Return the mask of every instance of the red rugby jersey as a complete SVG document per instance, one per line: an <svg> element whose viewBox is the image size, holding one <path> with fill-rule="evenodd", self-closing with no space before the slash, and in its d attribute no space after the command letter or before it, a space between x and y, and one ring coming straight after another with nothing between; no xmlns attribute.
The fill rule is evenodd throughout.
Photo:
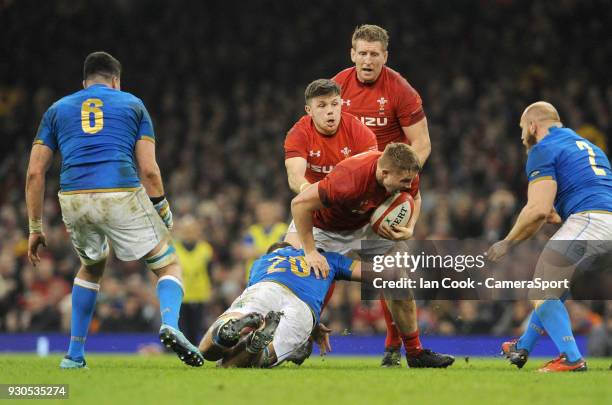
<svg viewBox="0 0 612 405"><path fill-rule="evenodd" d="M334 135L326 136L319 133L316 129L311 117L307 115L303 116L291 129L287 134L284 145L285 153L285 159L296 157L301 157L307 160L307 168L304 177L311 183L322 180L339 162L351 156L367 151L377 151L377 142L374 133L356 118L346 112L342 112L339 126L337 131Z"/></svg>
<svg viewBox="0 0 612 405"><path fill-rule="evenodd" d="M332 79L341 86L342 107L343 111L353 114L358 118L375 133L378 143L378 148L381 152L388 143L397 142L410 143L401 129L417 123L425 117L421 98L415 89L397 72L384 65L380 75L374 83L366 84L358 81L355 67L348 68L340 72Z"/></svg>
<svg viewBox="0 0 612 405"><path fill-rule="evenodd" d="M383 186L379 185L376 179L376 171L377 161L383 152L376 151L363 153L344 160L338 164L330 174L318 183L318 189L319 197L325 207L313 213L313 225L318 228L330 231L350 231L359 229L369 222L370 216L375 209L390 196ZM417 194L419 189L419 177L417 174L412 182L409 192L414 198Z"/></svg>

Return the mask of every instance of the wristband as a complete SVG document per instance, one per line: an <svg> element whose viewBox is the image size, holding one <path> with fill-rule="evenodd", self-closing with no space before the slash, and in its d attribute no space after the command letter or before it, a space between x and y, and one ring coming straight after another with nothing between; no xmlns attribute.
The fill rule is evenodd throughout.
<svg viewBox="0 0 612 405"><path fill-rule="evenodd" d="M165 199L165 195L162 195L158 197L149 197L154 206Z"/></svg>
<svg viewBox="0 0 612 405"><path fill-rule="evenodd" d="M173 225L173 216L167 199L164 197L158 202L152 205L153 206L165 224L168 229L172 229ZM157 197L154 199L158 199Z"/></svg>
<svg viewBox="0 0 612 405"><path fill-rule="evenodd" d="M303 190L309 186L310 186L311 182L310 184L307 180L306 182L302 183L299 188L299 190L300 194Z"/></svg>
<svg viewBox="0 0 612 405"><path fill-rule="evenodd" d="M42 233L42 220L41 218L35 219L30 218L29 221L29 232L30 234L37 233Z"/></svg>

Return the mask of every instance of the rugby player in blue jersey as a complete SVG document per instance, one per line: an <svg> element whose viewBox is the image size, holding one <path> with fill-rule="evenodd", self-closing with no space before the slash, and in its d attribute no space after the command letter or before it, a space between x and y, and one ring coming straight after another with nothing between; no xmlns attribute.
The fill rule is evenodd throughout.
<svg viewBox="0 0 612 405"><path fill-rule="evenodd" d="M588 255L605 254L594 249L592 245L605 246L604 241L612 240L612 173L609 160L602 150L569 128L563 127L557 110L550 103L539 101L527 107L521 116L522 140L528 152L526 171L529 182L527 203L520 213L515 224L505 239L493 245L487 253L490 260L498 261L507 253L511 246L532 237L545 222L564 223L548 242L537 264L534 277L543 276L549 279L559 276L586 261ZM518 340L504 343L501 349L511 363L521 368L526 362L538 338L546 332L558 348L560 355L538 370L545 372L583 371L588 368L575 342L568 313L563 302L570 291L562 290L547 292L533 301L535 309L531 315L525 332ZM595 244L588 244L584 241L599 241ZM571 272L563 276L570 280Z"/></svg>
<svg viewBox="0 0 612 405"><path fill-rule="evenodd" d="M288 359L299 364L310 354L312 346L309 341L311 334L324 350L330 350L328 338L329 329L319 323L319 319L325 297L332 283L336 280L361 281L361 264L337 253L326 252L322 253L330 265L329 277L317 278L306 263L303 250L295 248L285 241L271 245L267 253L253 263L247 288L213 324L208 330L202 340L199 347L206 360L214 361L221 360L220 365L224 367L273 367ZM245 331L249 332L245 338L240 339ZM256 331L248 331L251 327Z"/></svg>
<svg viewBox="0 0 612 405"><path fill-rule="evenodd" d="M146 266L158 276L157 291L160 303L162 325L159 334L161 341L176 352L183 362L192 366L201 366L204 360L196 347L190 343L178 329L179 312L183 295L181 272L170 238L169 230L172 226L172 214L165 196L160 171L155 158L155 137L151 120L143 102L131 94L120 90L121 64L106 52L94 52L85 58L83 89L56 102L44 113L32 148L26 182L26 200L29 222L29 239L28 256L34 267L39 261L38 248L46 245L42 216L46 173L57 150L62 156L59 199L64 222L82 264L75 278L72 293L71 337L67 355L60 363L60 368L82 368L86 366L84 347L108 253L110 241L117 257L124 262L144 258Z"/></svg>

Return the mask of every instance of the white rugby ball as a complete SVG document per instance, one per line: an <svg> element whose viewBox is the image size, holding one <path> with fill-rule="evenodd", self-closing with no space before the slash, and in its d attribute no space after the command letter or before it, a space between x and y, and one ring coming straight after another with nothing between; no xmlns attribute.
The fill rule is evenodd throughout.
<svg viewBox="0 0 612 405"><path fill-rule="evenodd" d="M391 196L375 209L370 219L370 224L377 234L382 223L386 223L390 225L406 226L412 215L414 207L414 201L411 195L406 192L400 192Z"/></svg>

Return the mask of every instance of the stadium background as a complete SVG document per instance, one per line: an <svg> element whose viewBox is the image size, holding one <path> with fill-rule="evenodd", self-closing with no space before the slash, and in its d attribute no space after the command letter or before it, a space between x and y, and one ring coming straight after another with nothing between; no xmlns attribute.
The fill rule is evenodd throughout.
<svg viewBox="0 0 612 405"><path fill-rule="evenodd" d="M158 160L176 219L178 239L183 237L182 218L192 214L201 226L201 238L211 243L214 253L210 266L211 294L206 304L206 325L227 306L245 285L245 233L257 221L256 210L263 200L273 202L272 220L287 221L291 194L286 182L282 146L286 131L303 113L303 89L312 79L331 76L349 65L350 34L358 23L376 23L386 28L391 36L389 66L401 72L421 94L429 124L433 151L422 176L423 210L416 231L418 238L478 238L493 241L503 236L525 200L524 154L517 121L524 106L541 98L558 106L564 122L608 151L612 106L612 86L607 63L612 60L612 45L607 24L612 20L612 10L605 1L524 2L511 0L446 2L442 8L434 1L377 1L360 4L350 1L290 2L261 1L227 4L223 2L103 1L0 1L0 140L0 333L68 331L70 305L69 292L78 263L63 226L57 201L59 157L46 179L45 225L49 247L36 271L26 262L27 224L24 201L24 178L30 145L42 115L53 101L80 88L82 61L91 50L106 50L123 62L122 88L143 99L156 126ZM141 264L110 260L92 327L94 332L156 332L159 322L153 280ZM423 334L449 336L466 334L516 335L529 310L528 303L423 302L418 316ZM359 288L339 284L323 319L339 334L383 334L384 325L378 304L359 302ZM612 307L609 302L569 302L575 332L591 337L591 354L611 355Z"/></svg>

